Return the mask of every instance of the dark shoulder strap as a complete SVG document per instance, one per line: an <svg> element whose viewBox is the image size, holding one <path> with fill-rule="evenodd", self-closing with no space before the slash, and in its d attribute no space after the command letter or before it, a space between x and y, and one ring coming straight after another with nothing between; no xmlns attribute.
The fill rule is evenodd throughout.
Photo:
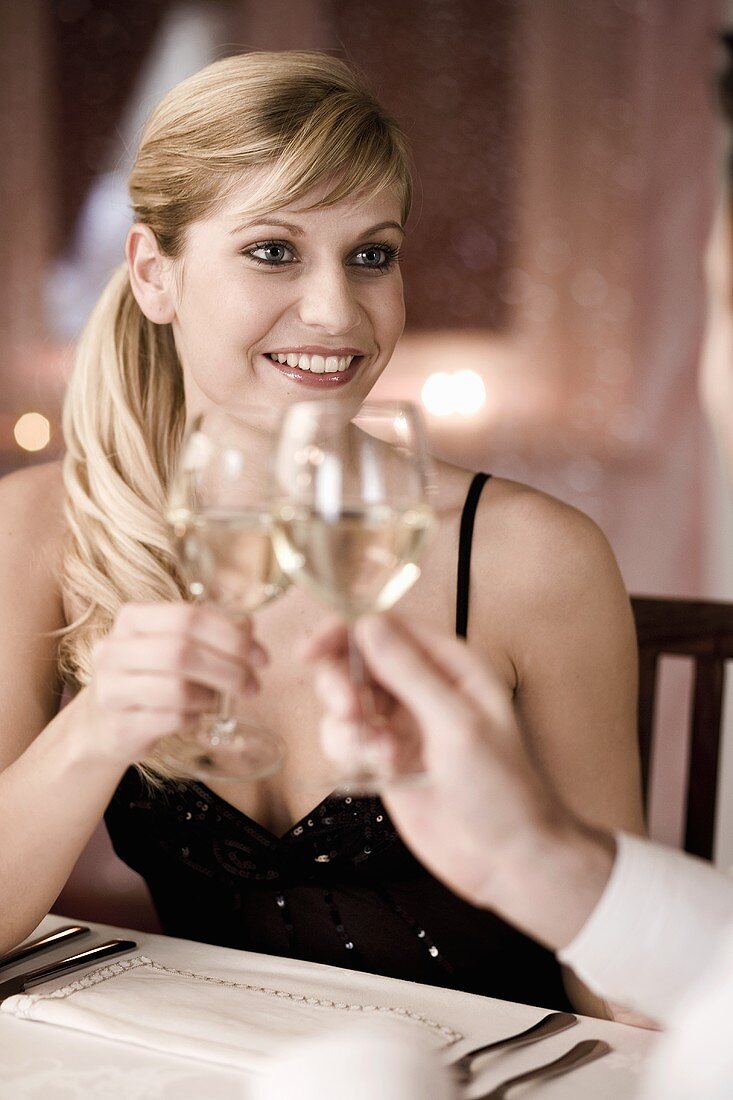
<svg viewBox="0 0 733 1100"><path fill-rule="evenodd" d="M476 510L482 490L491 475L484 473L477 473L472 480L468 491L461 518L458 559L456 615L456 634L460 637L467 638L467 632L469 605L470 571L472 540Z"/></svg>

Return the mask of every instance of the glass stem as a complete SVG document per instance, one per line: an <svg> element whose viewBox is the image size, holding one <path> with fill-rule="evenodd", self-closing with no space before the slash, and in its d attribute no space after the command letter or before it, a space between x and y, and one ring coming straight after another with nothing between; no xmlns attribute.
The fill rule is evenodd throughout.
<svg viewBox="0 0 733 1100"><path fill-rule="evenodd" d="M349 673L352 684L355 688L359 705L359 715L358 732L359 748L363 756L367 745L369 728L374 722L376 718L376 710L374 696L369 683L367 671L363 656L357 645L354 630L356 621L350 621L348 625L347 638Z"/></svg>
<svg viewBox="0 0 733 1100"><path fill-rule="evenodd" d="M233 697L232 693L226 692L220 692L217 710L216 732L219 739L225 739L233 730L236 724L236 719L233 712Z"/></svg>

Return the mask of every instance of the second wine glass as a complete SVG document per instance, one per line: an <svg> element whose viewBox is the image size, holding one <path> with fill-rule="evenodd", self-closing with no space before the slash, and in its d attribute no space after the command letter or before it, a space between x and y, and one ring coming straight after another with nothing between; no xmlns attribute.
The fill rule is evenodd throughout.
<svg viewBox="0 0 733 1100"><path fill-rule="evenodd" d="M173 531L181 574L191 598L210 601L236 621L279 596L290 583L274 555L269 490L269 457L277 418L270 409L250 407L237 418L217 409L197 417L189 427L169 490L167 517ZM235 713L233 697L222 694L217 712L201 716L194 727L159 741L157 755L178 774L198 779L252 780L270 775L280 766L284 755L284 743L277 734L256 724L242 721Z"/></svg>
<svg viewBox="0 0 733 1100"><path fill-rule="evenodd" d="M274 546L282 567L289 575L344 615L349 625L350 674L360 696L362 714L357 743L347 772L336 777L337 790L347 793L374 793L396 778L373 750L375 742L369 728L379 723L360 654L354 640L354 625L362 614L389 609L420 576L419 561L434 517L429 500L429 463L421 416L411 403L368 402L353 416L340 401L325 400L293 404L284 415L274 454ZM418 767L412 776L400 775L400 782L423 777Z"/></svg>

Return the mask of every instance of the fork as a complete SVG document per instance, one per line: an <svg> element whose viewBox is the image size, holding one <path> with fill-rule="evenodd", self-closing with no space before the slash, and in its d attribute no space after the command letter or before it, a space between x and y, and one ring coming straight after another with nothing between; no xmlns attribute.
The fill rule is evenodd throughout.
<svg viewBox="0 0 733 1100"><path fill-rule="evenodd" d="M474 1060L483 1054L510 1047L528 1045L549 1036L566 1030L577 1023L577 1017L571 1013L561 1012L552 1012L527 1029L503 1039L493 1041L473 1049L449 1064L461 1080L466 1080L471 1076Z"/></svg>
<svg viewBox="0 0 733 1100"><path fill-rule="evenodd" d="M526 1083L533 1080L548 1079L564 1074L598 1059L609 1053L612 1049L608 1043L600 1040L586 1040L579 1043L564 1055L557 1059L506 1080L489 1092L481 1096L477 1100L505 1100L508 1091L517 1085Z"/></svg>

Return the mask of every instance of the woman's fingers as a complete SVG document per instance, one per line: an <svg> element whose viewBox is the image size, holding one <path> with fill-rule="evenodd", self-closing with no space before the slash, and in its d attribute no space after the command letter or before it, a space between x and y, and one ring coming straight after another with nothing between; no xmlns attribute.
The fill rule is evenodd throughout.
<svg viewBox="0 0 733 1100"><path fill-rule="evenodd" d="M218 693L237 695L257 691L260 684L253 669L268 664L267 652L253 638L251 619L235 624L214 608L182 602L177 603L129 604L122 608L110 633L95 646L94 674L85 694L84 714L98 750L120 759L142 759L158 738L190 728L200 714L215 711Z"/></svg>
<svg viewBox="0 0 733 1100"><path fill-rule="evenodd" d="M197 683L214 690L241 693L253 690L257 685L256 677L241 657L215 650L191 636L159 635L117 637L110 635L98 645L96 666L98 671L108 671L126 675L144 672L166 674Z"/></svg>
<svg viewBox="0 0 733 1100"><path fill-rule="evenodd" d="M173 711L182 715L195 714L215 710L217 692L209 687L166 674L138 673L115 676L98 688L97 695L99 702L108 707L124 711L144 709L156 712Z"/></svg>
<svg viewBox="0 0 733 1100"><path fill-rule="evenodd" d="M236 624L216 609L202 603L185 603L162 602L154 604L129 603L122 608L118 615L111 635L118 638L158 635L182 635L214 650L260 667L267 663L269 658L265 649L254 639L251 619L247 617Z"/></svg>

